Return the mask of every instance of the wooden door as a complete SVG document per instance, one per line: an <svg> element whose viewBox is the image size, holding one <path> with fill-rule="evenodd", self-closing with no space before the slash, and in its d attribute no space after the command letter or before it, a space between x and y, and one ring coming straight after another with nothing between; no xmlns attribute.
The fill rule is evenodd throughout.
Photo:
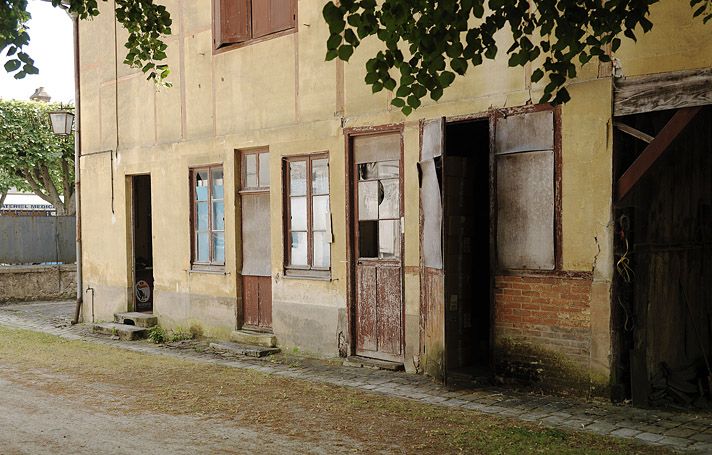
<svg viewBox="0 0 712 455"><path fill-rule="evenodd" d="M151 180L150 175L138 175L132 177L132 201L133 209L132 218L133 260L133 311L148 312L153 310L154 279L153 270L152 221L151 196Z"/></svg>
<svg viewBox="0 0 712 455"><path fill-rule="evenodd" d="M271 330L272 324L271 256L270 206L269 183L269 156L266 150L242 152L241 224L243 261L242 272L243 306L242 310L243 328L265 331Z"/></svg>
<svg viewBox="0 0 712 455"><path fill-rule="evenodd" d="M391 361L403 361L403 351L402 244L401 141L400 132L374 136L358 136L353 138L353 149L354 163L352 176L354 192L354 234L355 280L354 325L357 355Z"/></svg>

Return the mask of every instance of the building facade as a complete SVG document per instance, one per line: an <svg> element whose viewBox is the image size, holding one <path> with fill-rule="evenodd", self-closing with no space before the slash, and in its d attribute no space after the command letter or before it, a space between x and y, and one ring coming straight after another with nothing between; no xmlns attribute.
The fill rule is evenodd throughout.
<svg viewBox="0 0 712 455"><path fill-rule="evenodd" d="M486 371L605 394L611 384L629 381L630 371L617 372L617 356L625 342L617 339L617 226L615 141L618 104L633 105L617 96L619 80L634 81L655 74L703 73L712 66L709 28L693 18L687 1L672 0L653 5L654 31L622 46L615 54L623 77L613 78L610 64L587 63L568 87L572 101L560 107L535 105L545 86L528 82L529 68L508 68L505 52L458 78L438 103L429 101L407 118L391 106L389 92L373 93L363 81L365 62L379 43L366 40L348 63L324 61L328 28L321 16L324 1L311 0L268 2L247 12L209 1L165 0L174 21L167 51L173 87L158 90L137 70L123 66L125 32L115 26L111 10L101 3L103 15L80 26L82 225L84 282L94 290L94 318L99 321L126 310L151 310L165 327L200 325L207 335L226 338L237 330L271 331L282 348L324 357L359 356L404 364L405 369L455 381ZM682 97L675 96L667 109L686 107ZM507 49L509 36L502 34L500 49ZM655 112L663 104L653 99Z"/></svg>

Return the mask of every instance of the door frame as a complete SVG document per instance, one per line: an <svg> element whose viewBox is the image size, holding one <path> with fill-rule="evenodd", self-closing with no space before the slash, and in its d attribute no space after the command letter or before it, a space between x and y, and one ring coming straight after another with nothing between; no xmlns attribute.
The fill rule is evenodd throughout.
<svg viewBox="0 0 712 455"><path fill-rule="evenodd" d="M404 123L396 123L377 126L344 128L345 148L345 190L346 194L345 207L346 232L347 286L347 327L348 349L347 356L355 356L357 339L356 328L356 262L357 240L355 230L353 226L354 218L354 210L358 203L354 198L356 194L356 185L354 167L353 138L360 136L374 136L395 133L400 134L400 173L399 177L400 191L400 204L402 213L404 213L404 152ZM405 252L405 235L401 234L400 256L401 266L401 331L400 335L401 351L401 361L405 360L405 266L404 262ZM405 224L405 215L403 217Z"/></svg>
<svg viewBox="0 0 712 455"><path fill-rule="evenodd" d="M127 312L137 311L135 290L136 276L136 269L135 262L136 258L135 247L135 196L136 194L134 182L135 177L144 176L148 176L151 181L151 212L153 212L153 205L152 196L153 184L150 171L125 175L126 193L126 199L127 241L129 249L127 269L127 278L128 282L127 291ZM154 278L154 296L155 298L155 275ZM151 226L151 235L153 235L153 226ZM152 311L155 303L154 301L152 304Z"/></svg>

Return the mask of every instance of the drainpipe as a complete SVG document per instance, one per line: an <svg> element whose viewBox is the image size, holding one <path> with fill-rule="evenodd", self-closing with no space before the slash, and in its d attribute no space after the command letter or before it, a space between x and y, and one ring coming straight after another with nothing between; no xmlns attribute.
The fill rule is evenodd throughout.
<svg viewBox="0 0 712 455"><path fill-rule="evenodd" d="M74 135L75 145L75 154L74 158L75 166L75 190L74 194L75 200L76 234L76 282L77 286L76 299L76 306L73 324L77 324L79 321L83 300L82 246L81 225L81 203L80 166L81 151L80 120L80 81L79 36L79 21L77 13L69 13L73 23L74 51L75 103L75 131Z"/></svg>

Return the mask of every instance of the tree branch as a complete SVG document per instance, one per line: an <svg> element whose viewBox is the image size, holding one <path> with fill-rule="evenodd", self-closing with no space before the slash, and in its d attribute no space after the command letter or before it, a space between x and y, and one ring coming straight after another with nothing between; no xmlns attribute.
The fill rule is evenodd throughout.
<svg viewBox="0 0 712 455"><path fill-rule="evenodd" d="M34 193L35 194L48 203L53 204L53 202L48 195L45 194L39 184L35 179L32 174L30 170L25 170L21 173Z"/></svg>
<svg viewBox="0 0 712 455"><path fill-rule="evenodd" d="M53 204L57 210L57 213L60 214L60 207L62 214L66 213L66 208L65 204L60 197L56 187L50 176L48 167L43 164L39 166L40 168L41 178L44 184L44 188L48 191L49 197L54 199L55 201Z"/></svg>
<svg viewBox="0 0 712 455"><path fill-rule="evenodd" d="M66 202L72 195L73 193L73 186L70 181L71 177L69 171L69 164L66 159L61 159L62 180L63 188L63 194Z"/></svg>
<svg viewBox="0 0 712 455"><path fill-rule="evenodd" d="M8 192L6 191L2 192L0 192L0 209L4 204L4 202L7 196Z"/></svg>

